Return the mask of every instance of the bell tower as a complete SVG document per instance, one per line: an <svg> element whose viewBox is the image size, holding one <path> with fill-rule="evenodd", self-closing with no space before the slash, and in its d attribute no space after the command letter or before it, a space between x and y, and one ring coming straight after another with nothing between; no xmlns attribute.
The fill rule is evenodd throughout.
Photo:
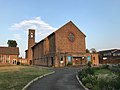
<svg viewBox="0 0 120 90"><path fill-rule="evenodd" d="M32 64L33 63L32 58L32 46L36 45L35 44L35 30L33 29L29 29L28 34L28 51L27 55L28 53L27 57L28 55L27 60L28 64Z"/></svg>

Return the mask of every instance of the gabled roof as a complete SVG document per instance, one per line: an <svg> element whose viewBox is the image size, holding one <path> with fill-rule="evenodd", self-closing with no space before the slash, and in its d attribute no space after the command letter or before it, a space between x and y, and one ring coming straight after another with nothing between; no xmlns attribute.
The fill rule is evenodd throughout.
<svg viewBox="0 0 120 90"><path fill-rule="evenodd" d="M86 37L86 36L75 24L71 21L70 21L64 25L57 30L53 32L58 32L56 31L60 30L66 26L70 24L72 24L74 26Z"/></svg>
<svg viewBox="0 0 120 90"><path fill-rule="evenodd" d="M37 43L31 48L33 48L40 43L45 40L45 38L49 37L56 33L57 31L62 30L60 29L66 26L66 25L71 24L75 26L86 38L86 36L75 24L71 21L70 21L64 25L49 35L47 36L43 39Z"/></svg>
<svg viewBox="0 0 120 90"><path fill-rule="evenodd" d="M120 49L110 49L108 50L104 50L97 52L100 53L110 53L108 52L113 53L114 53L118 51L120 51Z"/></svg>
<svg viewBox="0 0 120 90"><path fill-rule="evenodd" d="M0 54L9 55L19 55L19 48L17 47L0 47Z"/></svg>

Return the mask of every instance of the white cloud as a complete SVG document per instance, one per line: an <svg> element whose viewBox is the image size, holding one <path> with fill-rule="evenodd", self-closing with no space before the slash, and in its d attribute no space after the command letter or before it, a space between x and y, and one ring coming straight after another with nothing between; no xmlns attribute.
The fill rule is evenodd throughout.
<svg viewBox="0 0 120 90"><path fill-rule="evenodd" d="M54 28L48 24L43 21L40 17L37 17L32 19L26 20L24 20L11 26L10 30L11 29L16 30L20 30L32 28L37 29L48 30L52 30L56 29Z"/></svg>
<svg viewBox="0 0 120 90"><path fill-rule="evenodd" d="M21 52L21 53L23 57L23 53L25 53L20 51L23 51L26 49L27 45L27 38L25 38L29 35L27 35L28 29L35 29L36 31L35 30L36 36L36 40L37 42L44 38L50 34L57 29L51 26L47 23L43 21L40 17L36 17L34 18L21 21L18 23L16 23L9 28L9 29L13 31L14 35L13 33L13 36L18 42L20 46L19 47L23 49L19 51ZM24 41L24 42L21 43L21 40ZM22 45L24 43L24 46L23 48L23 45Z"/></svg>
<svg viewBox="0 0 120 90"><path fill-rule="evenodd" d="M56 30L56 28L54 28L47 23L43 21L40 17L34 17L36 18L25 20L24 20L11 26L10 29L15 31L20 30L22 31L23 29L24 32L28 30L29 29L35 29L36 31L36 36L39 36L41 40L41 38L43 38L49 34ZM15 35L14 35L15 37L17 36ZM43 36L40 36L41 35Z"/></svg>
<svg viewBox="0 0 120 90"><path fill-rule="evenodd" d="M18 40L21 40L22 39L20 34L13 34L14 38Z"/></svg>

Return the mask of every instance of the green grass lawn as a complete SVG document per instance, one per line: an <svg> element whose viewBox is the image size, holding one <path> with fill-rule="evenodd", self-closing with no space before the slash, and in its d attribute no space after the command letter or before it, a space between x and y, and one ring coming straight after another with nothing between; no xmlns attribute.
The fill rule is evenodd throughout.
<svg viewBox="0 0 120 90"><path fill-rule="evenodd" d="M51 72L50 70L44 68L29 66L3 66L5 67L0 67L0 90L20 90L29 82L33 79L41 75Z"/></svg>

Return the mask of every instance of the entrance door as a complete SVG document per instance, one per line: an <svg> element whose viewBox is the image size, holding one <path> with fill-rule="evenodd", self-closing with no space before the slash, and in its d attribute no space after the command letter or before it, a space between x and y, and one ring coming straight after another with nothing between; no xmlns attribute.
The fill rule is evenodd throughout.
<svg viewBox="0 0 120 90"><path fill-rule="evenodd" d="M30 66L32 64L32 60L30 60Z"/></svg>
<svg viewBox="0 0 120 90"><path fill-rule="evenodd" d="M51 65L52 67L54 65L54 61L52 56L51 58Z"/></svg>
<svg viewBox="0 0 120 90"><path fill-rule="evenodd" d="M82 58L80 57L74 57L74 63L77 65L82 65Z"/></svg>

